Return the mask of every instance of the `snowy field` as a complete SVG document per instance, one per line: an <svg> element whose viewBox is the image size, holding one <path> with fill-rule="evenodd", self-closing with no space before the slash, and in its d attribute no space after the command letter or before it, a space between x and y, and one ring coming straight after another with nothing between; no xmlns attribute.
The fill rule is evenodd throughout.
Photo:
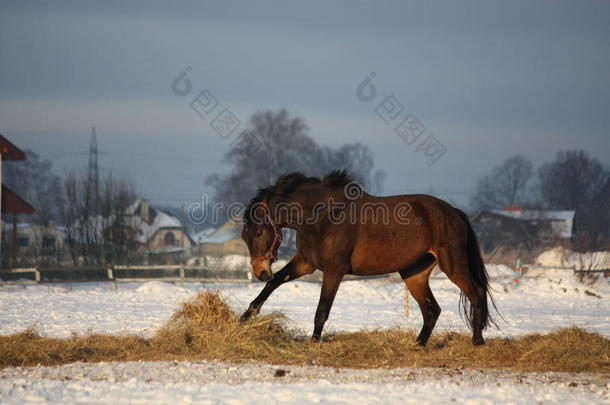
<svg viewBox="0 0 610 405"><path fill-rule="evenodd" d="M0 334L4 335L21 331L32 326L45 335L62 337L90 332L151 334L166 322L182 301L188 300L201 290L219 290L234 310L241 313L262 288L263 283L243 284L188 283L174 284L157 281L140 283L118 283L115 290L111 283L84 283L44 285L13 286L0 288ZM610 288L604 280L593 286L586 286L576 281L571 272L546 270L529 272L539 277L522 279L517 287L512 280L512 271L504 266L487 266L494 281L492 285L497 306L505 321L499 320L500 330L488 329L486 336L514 336L532 332L544 332L573 325L610 336ZM421 315L415 301L410 297L410 315L406 317L403 310L403 298L404 284L399 280L387 279L346 280L341 284L325 330L350 331L398 326L419 329L421 325ZM297 281L281 286L267 301L262 312L281 311L287 315L293 327L308 332L313 328L313 321L321 284ZM431 279L431 287L443 311L434 331L467 331L458 311L459 289L441 274Z"/></svg>
<svg viewBox="0 0 610 405"><path fill-rule="evenodd" d="M192 403L211 404L227 403L232 404L366 404L421 403L512 404L554 403L571 404L600 404L609 402L607 381L601 376L580 375L572 376L556 373L539 373L517 374L487 370L393 369L358 370L325 368L309 366L288 366L281 369L286 373L284 377L275 377L278 367L266 364L252 363L237 366L223 363L203 362L155 362L86 364L78 363L55 367L11 368L0 371L0 396L3 404L45 403L116 404L188 404Z"/></svg>
<svg viewBox="0 0 610 405"><path fill-rule="evenodd" d="M254 403L272 401L277 403L434 402L455 400L466 403L531 403L535 402L608 403L608 383L591 384L591 378L584 383L571 381L579 376L537 376L509 373L500 375L461 371L456 375L434 370L427 377L422 370L384 371L326 370L314 367L290 368L286 378L275 379L270 365L233 366L220 363L200 362L196 363L169 363L161 367L155 363L135 363L77 364L58 367L9 368L0 372L0 403L60 402L65 403L168 403ZM92 332L115 333L134 333L149 336L167 320L180 304L202 290L219 290L233 309L241 313L262 288L262 283L240 284L169 283L152 281L141 283L118 283L116 290L110 283L84 283L47 285L5 286L0 289L0 334L6 335L34 326L40 332L49 336L67 336ZM566 271L534 270L517 285L512 280L512 271L504 266L489 266L497 305L505 320L499 322L500 330L489 329L484 336L515 336L533 332L546 332L558 328L576 326L610 336L610 288L605 280L586 287ZM411 299L409 317L403 313L403 284L390 279L348 280L342 282L325 331L344 331L392 327L421 328L421 316L415 302ZM282 311L288 316L291 326L311 333L320 284L307 282L293 282L280 287L263 307L263 312ZM459 289L440 275L431 280L431 288L443 310L435 331L449 330L461 332L467 330L458 313ZM173 375L163 377L161 373L172 371Z"/></svg>

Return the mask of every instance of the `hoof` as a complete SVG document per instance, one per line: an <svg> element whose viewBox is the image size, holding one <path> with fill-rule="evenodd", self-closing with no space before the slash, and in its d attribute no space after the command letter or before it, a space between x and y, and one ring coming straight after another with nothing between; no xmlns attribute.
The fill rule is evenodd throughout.
<svg viewBox="0 0 610 405"><path fill-rule="evenodd" d="M477 338L473 338L472 341L472 343L474 346L478 346L486 344L485 343L484 339L481 337Z"/></svg>
<svg viewBox="0 0 610 405"><path fill-rule="evenodd" d="M312 335L311 340L312 343L319 343L320 341L321 340L319 335Z"/></svg>
<svg viewBox="0 0 610 405"><path fill-rule="evenodd" d="M247 311L243 313L239 319L240 322L243 323L249 320L254 314L251 310L247 310Z"/></svg>
<svg viewBox="0 0 610 405"><path fill-rule="evenodd" d="M419 340L415 340L417 341L415 342L418 347L425 348L427 343L428 342L423 342Z"/></svg>
<svg viewBox="0 0 610 405"><path fill-rule="evenodd" d="M422 337L421 335L417 337L415 342L416 342L417 345L423 348L424 347L425 347L429 339L429 336L424 336Z"/></svg>

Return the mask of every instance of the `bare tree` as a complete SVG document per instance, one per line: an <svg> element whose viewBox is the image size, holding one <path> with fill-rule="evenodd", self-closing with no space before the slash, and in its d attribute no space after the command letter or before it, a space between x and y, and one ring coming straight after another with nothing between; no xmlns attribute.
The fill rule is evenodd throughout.
<svg viewBox="0 0 610 405"><path fill-rule="evenodd" d="M62 193L58 192L61 188L61 179L54 174L51 161L43 159L36 153L30 150L25 150L26 161L8 161L3 163L3 182L12 190L27 201L35 208L35 213L17 216L15 220L21 223L26 222L28 231L27 246L20 247L13 239L12 225L5 227L3 233L2 266L11 266L15 265L24 266L42 265L47 266L59 264L62 259L62 252L59 248L60 243L54 234L56 230L57 222L61 222ZM3 215L3 220L10 225L13 219L10 215Z"/></svg>
<svg viewBox="0 0 610 405"><path fill-rule="evenodd" d="M4 163L3 172L3 182L16 193L30 203L37 210L28 219L28 221L40 224L48 224L49 220L61 221L61 215L60 209L62 202L61 200L62 194L57 192L61 187L61 179L53 171L52 162L41 158L38 154L30 150L25 150L26 161L8 161Z"/></svg>
<svg viewBox="0 0 610 405"><path fill-rule="evenodd" d="M364 186L379 184L383 181L383 176L378 172L373 172L374 158L372 151L366 146L358 143L345 145L337 149L322 147L308 134L308 128L302 118L291 116L285 109L278 112L266 111L252 115L247 128L241 133L238 141L234 143L224 158L224 162L231 165L231 172L227 175L216 174L208 177L206 181L213 187L216 200L229 204L235 202L247 202L254 194L257 188L271 184L281 175L289 172L300 171L309 175L320 176L334 169L348 169Z"/></svg>
<svg viewBox="0 0 610 405"><path fill-rule="evenodd" d="M591 203L606 183L610 177L608 170L596 159L590 156L583 150L559 151L555 161L542 165L538 172L540 183L541 200L544 206L554 209L577 210Z"/></svg>
<svg viewBox="0 0 610 405"><path fill-rule="evenodd" d="M369 147L360 143L344 145L336 149L325 147L323 149L325 159L324 164L319 170L318 175L323 175L335 169L345 169L361 184L374 190L381 190L384 177L383 171L374 171L374 155Z"/></svg>
<svg viewBox="0 0 610 405"><path fill-rule="evenodd" d="M94 211L91 204L87 204L86 193L88 186L88 177L71 174L65 179L64 185L66 202L63 210L67 232L67 243L72 260L75 265L93 265L123 263L132 262L139 257L136 240L137 236L137 224L133 223L132 218L126 214L127 210L136 200L135 185L126 179L118 179L109 174L100 183L100 199L95 206L99 207L99 212Z"/></svg>
<svg viewBox="0 0 610 405"><path fill-rule="evenodd" d="M493 169L492 173L479 179L475 193L471 200L471 204L475 209L490 208L500 208L507 205L524 204L527 202L527 185L533 173L533 166L530 160L520 155L515 155Z"/></svg>
<svg viewBox="0 0 610 405"><path fill-rule="evenodd" d="M596 192L596 196L585 206L577 210L575 218L575 234L573 240L575 249L580 251L603 250L610 248L610 176L603 187Z"/></svg>
<svg viewBox="0 0 610 405"><path fill-rule="evenodd" d="M601 271L610 268L610 256L608 252L610 251L610 243L606 240L602 240L587 232L581 232L576 238L574 245L581 253L575 253L575 263L573 263L579 271L578 275L583 282L592 283L596 281L600 278Z"/></svg>
<svg viewBox="0 0 610 405"><path fill-rule="evenodd" d="M66 225L67 233L67 243L70 255L74 265L96 263L101 261L101 257L92 257L97 251L97 247L101 245L101 235L96 229L96 224L95 215L86 208L85 195L85 191L88 187L86 178L70 172L64 181L65 203L63 209L64 221Z"/></svg>
<svg viewBox="0 0 610 405"><path fill-rule="evenodd" d="M232 146L225 156L223 162L232 166L231 173L227 175L213 175L207 178L207 183L213 186L216 199L227 204L234 202L245 202L252 197L253 192L256 188L265 186L273 182L277 176L283 172L301 170L308 167L319 167L322 162L322 156L318 146L314 140L308 136L306 126L303 120L297 117L290 117L286 110L275 113L269 111L258 113L251 117L248 127L240 135L239 141Z"/></svg>

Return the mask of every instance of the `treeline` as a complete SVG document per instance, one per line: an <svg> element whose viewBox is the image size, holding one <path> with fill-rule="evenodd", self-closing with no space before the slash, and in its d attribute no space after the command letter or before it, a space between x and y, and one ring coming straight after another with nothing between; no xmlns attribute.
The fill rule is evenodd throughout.
<svg viewBox="0 0 610 405"><path fill-rule="evenodd" d="M141 196L132 180L110 174L100 178L97 185L84 172L72 172L62 178L53 172L52 163L32 151L26 151L27 160L23 162L5 162L4 167L4 183L36 208L35 214L19 216L19 222L32 223L40 234L32 239L27 249L12 241L11 217L3 216L2 267L38 265L51 266L70 264L91 266L109 264L129 264L142 262L145 248L138 236L137 217L126 212ZM197 215L206 221L196 222L182 207L177 215L187 227L196 229L222 225L230 214L227 209L232 202L247 202L259 188L273 183L279 175L296 170L320 176L334 169L347 169L364 185L379 190L383 182L383 173L374 169L374 156L369 147L358 143L348 144L335 148L319 145L311 136L304 120L283 110L259 112L253 115L244 129L225 154L224 161L228 167L224 174L201 175L214 192L201 209L210 210L213 203L222 202L224 208L219 215ZM295 235L287 235L289 244ZM44 236L53 230L53 236Z"/></svg>
<svg viewBox="0 0 610 405"><path fill-rule="evenodd" d="M111 263L126 264L141 262L142 256L136 245L134 232L126 221L126 210L139 198L134 183L127 178L116 178L110 174L99 179L97 188L86 175L73 172L62 178L53 173L51 162L40 158L34 151L26 150L26 162L10 162L5 165L4 178L6 185L36 208L35 214L19 215L15 224L11 215L3 215L2 250L2 267L75 265L82 266L93 266ZM17 224L17 233L12 231Z"/></svg>
<svg viewBox="0 0 610 405"><path fill-rule="evenodd" d="M575 247L581 250L600 249L607 248L610 241L610 170L598 160L582 150L559 151L553 161L544 163L536 169L530 160L520 155L513 156L496 167L488 174L480 178L471 199L472 210L489 209L501 209L507 206L522 206L526 209L575 210L574 239Z"/></svg>
<svg viewBox="0 0 610 405"><path fill-rule="evenodd" d="M215 200L228 204L235 202L245 203L254 195L257 189L274 183L278 176L299 170L307 175L320 177L335 169L344 169L349 171L359 183L373 191L381 191L384 179L384 173L374 169L374 154L368 146L360 143L349 143L336 148L319 145L310 134L304 119L290 114L284 109L276 112L266 111L254 114L243 131L225 155L223 162L229 166L228 174L215 174L208 176L206 182L213 188Z"/></svg>

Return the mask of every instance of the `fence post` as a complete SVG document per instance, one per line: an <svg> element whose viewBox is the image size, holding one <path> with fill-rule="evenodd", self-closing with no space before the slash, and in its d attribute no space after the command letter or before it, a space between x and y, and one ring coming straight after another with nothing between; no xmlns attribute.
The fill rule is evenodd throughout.
<svg viewBox="0 0 610 405"><path fill-rule="evenodd" d="M514 268L515 274L514 282L515 286L518 286L520 281L521 275L522 275L521 260L518 258L516 262L516 267Z"/></svg>
<svg viewBox="0 0 610 405"><path fill-rule="evenodd" d="M404 307L404 312L406 317L410 316L409 315L409 292L405 282L404 295L404 299L403 297L404 303L403 302Z"/></svg>
<svg viewBox="0 0 610 405"><path fill-rule="evenodd" d="M40 271L36 268L34 269L35 281L38 283L40 283L41 279Z"/></svg>
<svg viewBox="0 0 610 405"><path fill-rule="evenodd" d="M182 279L186 278L185 277L185 270L183 266L182 265L179 269L179 277Z"/></svg>

